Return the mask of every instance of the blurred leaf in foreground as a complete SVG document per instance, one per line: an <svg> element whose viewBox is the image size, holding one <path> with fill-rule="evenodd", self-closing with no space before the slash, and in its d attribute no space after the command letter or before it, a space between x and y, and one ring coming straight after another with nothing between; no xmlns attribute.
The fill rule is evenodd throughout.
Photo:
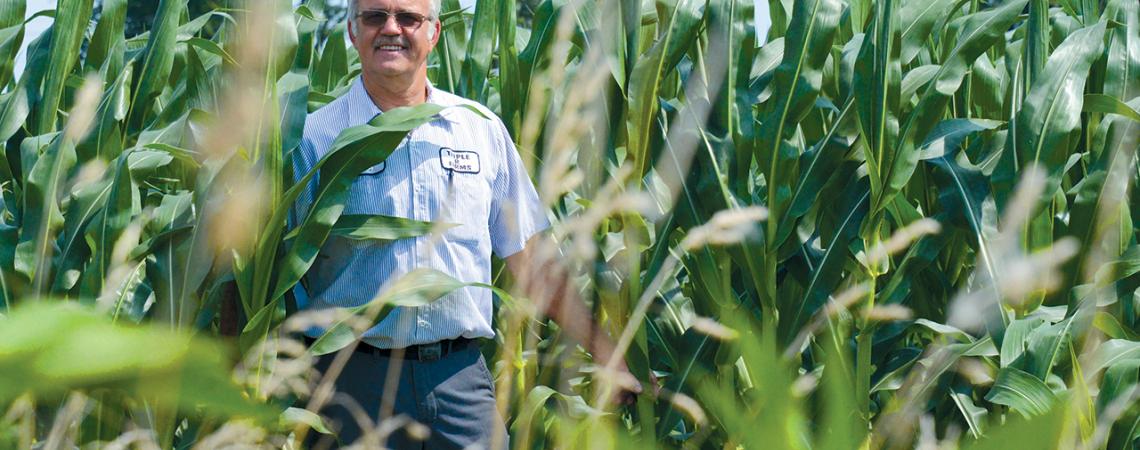
<svg viewBox="0 0 1140 450"><path fill-rule="evenodd" d="M144 398L157 404L191 412L202 407L206 412L229 416L253 417L267 422L277 418L267 407L248 402L230 378L225 363L226 351L215 343L183 333L153 326L146 327L113 325L109 319L76 304L42 301L27 303L0 321L0 402L8 403L27 392L38 398L58 398L72 390L108 389Z"/></svg>

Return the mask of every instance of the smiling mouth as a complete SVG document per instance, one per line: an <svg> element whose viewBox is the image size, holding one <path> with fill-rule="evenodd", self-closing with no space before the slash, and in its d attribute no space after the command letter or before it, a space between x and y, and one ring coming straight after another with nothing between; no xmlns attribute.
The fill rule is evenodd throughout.
<svg viewBox="0 0 1140 450"><path fill-rule="evenodd" d="M398 45L380 45L375 47L375 49L382 51L394 52L406 50L404 46Z"/></svg>

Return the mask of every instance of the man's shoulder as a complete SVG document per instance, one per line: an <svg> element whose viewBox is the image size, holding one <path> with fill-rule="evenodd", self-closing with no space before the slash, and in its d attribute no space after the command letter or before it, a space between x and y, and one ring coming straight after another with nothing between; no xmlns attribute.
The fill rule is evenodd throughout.
<svg viewBox="0 0 1140 450"><path fill-rule="evenodd" d="M445 114L450 119L458 119L466 121L473 121L477 123L483 122L487 125L501 126L502 122L498 115L494 113L491 109L480 103L439 89L436 89L433 93L433 100L438 104L449 107L454 107L458 106L460 108L450 108Z"/></svg>

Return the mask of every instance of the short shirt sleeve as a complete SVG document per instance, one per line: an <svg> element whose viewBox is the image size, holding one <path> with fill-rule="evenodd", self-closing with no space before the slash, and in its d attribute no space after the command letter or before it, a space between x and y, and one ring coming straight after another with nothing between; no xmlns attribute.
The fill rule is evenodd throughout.
<svg viewBox="0 0 1140 450"><path fill-rule="evenodd" d="M496 120L497 130L495 139L500 160L495 178L492 184L492 196L489 227L492 250L494 254L501 258L505 258L522 250L530 238L550 227L546 209L540 200L534 185L527 173L516 148L507 131L501 122Z"/></svg>

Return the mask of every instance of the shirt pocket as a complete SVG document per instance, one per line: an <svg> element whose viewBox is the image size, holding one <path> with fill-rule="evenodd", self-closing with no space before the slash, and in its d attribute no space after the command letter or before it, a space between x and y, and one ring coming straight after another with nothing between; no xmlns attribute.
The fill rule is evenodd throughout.
<svg viewBox="0 0 1140 450"><path fill-rule="evenodd" d="M345 208L342 214L402 216L396 210L396 205L392 196L391 175L387 169L385 161L364 171L354 180L349 189L345 202Z"/></svg>
<svg viewBox="0 0 1140 450"><path fill-rule="evenodd" d="M444 210L441 216L441 221L457 225L448 229L446 234L449 239L458 241L481 242L489 240L489 231L488 227L491 198L491 188L485 172L469 173L445 169L443 174L446 193L441 206Z"/></svg>

